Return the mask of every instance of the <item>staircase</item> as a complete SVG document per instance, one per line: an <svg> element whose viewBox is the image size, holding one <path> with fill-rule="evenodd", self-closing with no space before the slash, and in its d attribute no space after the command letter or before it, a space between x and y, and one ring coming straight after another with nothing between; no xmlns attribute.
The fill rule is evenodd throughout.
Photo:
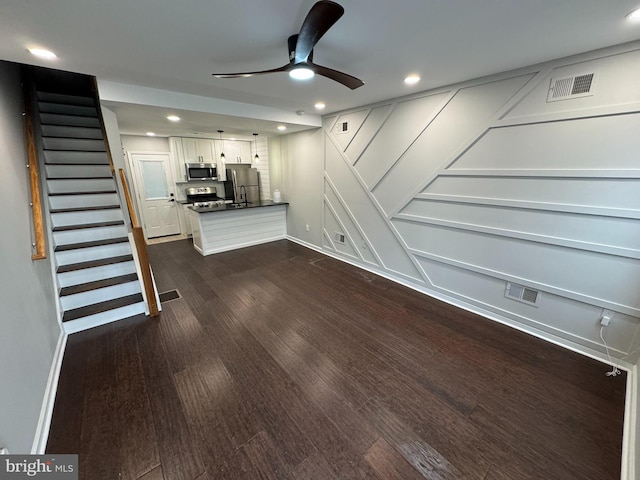
<svg viewBox="0 0 640 480"><path fill-rule="evenodd" d="M41 145L44 155L44 172L58 288L63 323L66 331L70 333L139 314L145 313L145 305L128 236L128 231L113 177L94 97L63 94L38 91L36 115L39 121Z"/></svg>

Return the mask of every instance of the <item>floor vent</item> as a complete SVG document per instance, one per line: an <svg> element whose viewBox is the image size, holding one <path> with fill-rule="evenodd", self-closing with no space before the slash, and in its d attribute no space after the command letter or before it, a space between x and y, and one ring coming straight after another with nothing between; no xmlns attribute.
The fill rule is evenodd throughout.
<svg viewBox="0 0 640 480"><path fill-rule="evenodd" d="M505 296L514 300L522 302L533 306L537 306L539 302L540 298L540 292L536 290L531 289L524 286L508 282L506 288Z"/></svg>
<svg viewBox="0 0 640 480"><path fill-rule="evenodd" d="M159 294L160 302L163 303L171 301L176 299L181 298L181 296L177 290L172 290L164 292L163 292Z"/></svg>
<svg viewBox="0 0 640 480"><path fill-rule="evenodd" d="M584 74L560 78L552 78L551 81L547 99L548 102L584 97L593 95L595 86L596 73L587 73Z"/></svg>
<svg viewBox="0 0 640 480"><path fill-rule="evenodd" d="M340 232L338 232L336 231L334 235L334 239L336 243L345 244L345 234Z"/></svg>

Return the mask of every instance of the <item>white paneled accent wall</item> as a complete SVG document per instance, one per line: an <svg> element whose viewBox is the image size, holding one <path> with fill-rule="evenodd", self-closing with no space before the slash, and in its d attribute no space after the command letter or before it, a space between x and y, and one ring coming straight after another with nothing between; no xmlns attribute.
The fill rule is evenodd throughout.
<svg viewBox="0 0 640 480"><path fill-rule="evenodd" d="M566 59L331 115L324 118L323 249L349 261L407 283L423 291L447 297L586 352L605 352L599 334L602 309L612 310L615 316L604 334L614 356L636 363L640 344L640 121L640 44L636 43ZM591 94L547 103L551 79L594 72L597 82ZM504 297L507 281L540 291L540 301L534 306ZM290 226L290 231L301 231L299 226Z"/></svg>
<svg viewBox="0 0 640 480"><path fill-rule="evenodd" d="M270 200L272 197L272 193L270 189L269 156L268 151L268 143L267 138L258 136L257 141L251 143L251 156L252 166L259 171L261 199L264 200ZM256 150L259 157L257 162L255 158ZM257 143L257 151L256 148L256 144Z"/></svg>

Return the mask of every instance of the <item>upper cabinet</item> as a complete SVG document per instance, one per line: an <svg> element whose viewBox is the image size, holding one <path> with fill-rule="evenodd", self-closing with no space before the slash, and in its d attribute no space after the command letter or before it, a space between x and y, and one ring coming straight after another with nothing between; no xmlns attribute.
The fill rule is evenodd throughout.
<svg viewBox="0 0 640 480"><path fill-rule="evenodd" d="M184 163L216 163L216 159L214 143L213 139L193 138L181 138L182 142L184 157Z"/></svg>
<svg viewBox="0 0 640 480"><path fill-rule="evenodd" d="M251 164L252 158L251 153L251 143L248 141L236 140L237 141L202 138L174 137L169 138L171 155L175 170L177 181L186 181L186 175L185 164L192 163L211 163L216 164L218 177L220 181L225 181L225 165L241 163ZM221 153L225 153L225 158L221 158Z"/></svg>
<svg viewBox="0 0 640 480"><path fill-rule="evenodd" d="M225 160L227 164L231 164L244 163L251 164L251 143L247 141L232 141L224 140L223 143L218 145L218 149L225 154Z"/></svg>
<svg viewBox="0 0 640 480"><path fill-rule="evenodd" d="M169 140L171 156L174 163L177 181L186 181L186 171L185 164L194 163L217 163L217 158L215 144L213 139L199 138L175 137L170 137Z"/></svg>

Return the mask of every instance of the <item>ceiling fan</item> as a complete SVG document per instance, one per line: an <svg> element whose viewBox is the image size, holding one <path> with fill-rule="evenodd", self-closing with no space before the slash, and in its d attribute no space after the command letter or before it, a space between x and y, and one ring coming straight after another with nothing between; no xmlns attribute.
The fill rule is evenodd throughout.
<svg viewBox="0 0 640 480"><path fill-rule="evenodd" d="M305 18L299 33L288 38L289 58L289 63L279 68L254 72L219 74L212 74L217 78L238 78L280 72L288 72L291 77L298 79L305 79L310 78L315 74L321 75L344 85L353 90L363 85L363 81L348 74L313 63L313 48L320 39L337 21L344 13L344 8L335 2L327 0L321 0L315 3Z"/></svg>

